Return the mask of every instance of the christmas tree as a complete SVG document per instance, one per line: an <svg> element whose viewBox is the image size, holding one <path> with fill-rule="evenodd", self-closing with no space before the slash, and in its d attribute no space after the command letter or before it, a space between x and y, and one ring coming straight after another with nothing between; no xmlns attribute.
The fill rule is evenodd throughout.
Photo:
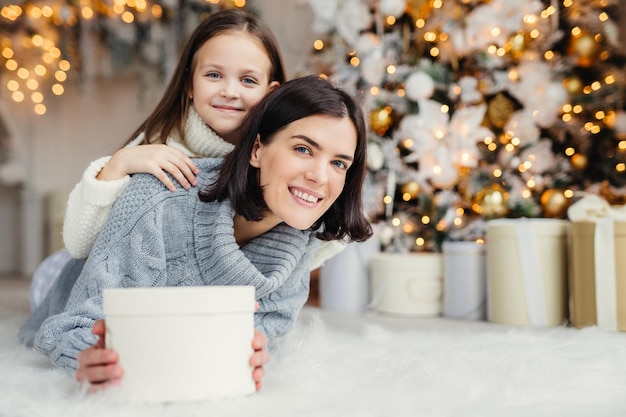
<svg viewBox="0 0 626 417"><path fill-rule="evenodd" d="M626 82L624 48L618 43L617 0L508 1L504 0L327 0L309 2L314 14L313 29L318 36L308 66L360 98L369 121L368 172L365 206L378 228L383 250L395 252L439 251L444 240L483 240L488 219L504 217L543 217L566 218L568 205L582 192L598 193L612 204L623 204L626 191Z"/></svg>

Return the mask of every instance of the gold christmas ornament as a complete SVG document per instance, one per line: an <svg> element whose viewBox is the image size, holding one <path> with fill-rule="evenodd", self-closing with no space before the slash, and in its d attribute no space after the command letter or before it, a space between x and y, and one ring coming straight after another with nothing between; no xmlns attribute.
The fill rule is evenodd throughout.
<svg viewBox="0 0 626 417"><path fill-rule="evenodd" d="M391 126L393 122L393 110L388 106L387 106L373 110L369 113L369 122L371 130L382 136L388 131Z"/></svg>
<svg viewBox="0 0 626 417"><path fill-rule="evenodd" d="M515 103L505 95L501 93L499 93L489 101L487 111L487 118L491 125L499 129L503 128L515 110Z"/></svg>
<svg viewBox="0 0 626 417"><path fill-rule="evenodd" d="M588 160L586 155L577 153L573 155L571 159L571 163L573 167L579 170L583 170L587 167L588 163Z"/></svg>
<svg viewBox="0 0 626 417"><path fill-rule="evenodd" d="M584 86L582 80L575 76L571 76L573 77L568 77L563 81L565 89L567 90L569 94L573 95L577 95L581 94Z"/></svg>
<svg viewBox="0 0 626 417"><path fill-rule="evenodd" d="M472 200L472 211L486 218L494 218L505 217L509 212L508 202L509 198L509 194L503 187L498 184L493 184L484 188L477 192Z"/></svg>
<svg viewBox="0 0 626 417"><path fill-rule="evenodd" d="M514 58L519 59L526 48L526 43L525 34L519 33L510 37L508 44L510 48L511 53Z"/></svg>
<svg viewBox="0 0 626 417"><path fill-rule="evenodd" d="M414 181L410 181L402 186L401 190L403 194L407 194L411 196L411 199L415 199L418 195L420 190L420 187L418 183Z"/></svg>
<svg viewBox="0 0 626 417"><path fill-rule="evenodd" d="M432 10L429 0L407 0L407 13L411 16L414 21L418 19L426 19L430 14Z"/></svg>
<svg viewBox="0 0 626 417"><path fill-rule="evenodd" d="M540 202L545 217L556 218L563 218L566 214L568 208L571 203L571 198L569 198L564 194L564 190L558 189L548 189L541 195Z"/></svg>
<svg viewBox="0 0 626 417"><path fill-rule="evenodd" d="M591 33L587 31L582 31L579 35L575 36L570 39L570 44L568 49L568 53L577 57L577 65L584 67L588 67L594 64L599 54L601 49L599 44Z"/></svg>

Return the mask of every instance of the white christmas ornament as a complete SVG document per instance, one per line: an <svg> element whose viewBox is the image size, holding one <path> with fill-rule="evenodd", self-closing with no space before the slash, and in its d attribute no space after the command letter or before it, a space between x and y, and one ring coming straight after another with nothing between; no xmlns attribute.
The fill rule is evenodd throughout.
<svg viewBox="0 0 626 417"><path fill-rule="evenodd" d="M363 3L359 0L347 0L337 13L335 19L337 31L342 38L350 45L355 45L359 36L360 32L368 28L372 21L372 17L368 5Z"/></svg>
<svg viewBox="0 0 626 417"><path fill-rule="evenodd" d="M504 130L511 133L515 137L519 139L522 146L536 143L540 137L540 129L536 126L534 116L528 111L520 110L513 113L505 125Z"/></svg>
<svg viewBox="0 0 626 417"><path fill-rule="evenodd" d="M314 33L326 33L330 31L334 28L334 21L338 8L338 0L309 0L309 6L310 6L314 16L314 21L312 25L312 29Z"/></svg>
<svg viewBox="0 0 626 417"><path fill-rule="evenodd" d="M552 168L556 165L556 159L552 150L552 142L548 139L543 139L537 143L523 150L520 156L522 160L530 162L530 167L528 171L534 174L544 173Z"/></svg>
<svg viewBox="0 0 626 417"><path fill-rule="evenodd" d="M369 140L367 147L367 166L369 170L375 171L379 171L383 167L385 159L384 158L384 154L382 148L378 143Z"/></svg>
<svg viewBox="0 0 626 417"><path fill-rule="evenodd" d="M458 179L458 172L447 147L443 146L438 146L434 153L436 164L432 169L432 174L430 178L431 183L436 187L442 189L448 189L454 186Z"/></svg>
<svg viewBox="0 0 626 417"><path fill-rule="evenodd" d="M405 90L407 97L414 101L424 100L430 98L434 92L435 86L434 82L429 75L422 71L418 71L410 74L405 83Z"/></svg>
<svg viewBox="0 0 626 417"><path fill-rule="evenodd" d="M367 55L371 53L376 50L379 50L381 46L381 41L379 37L373 33L365 33L360 35L355 46L355 50L357 55L362 57Z"/></svg>
<svg viewBox="0 0 626 417"><path fill-rule="evenodd" d="M385 16L390 16L399 17L406 9L406 0L381 0L379 4L379 12Z"/></svg>
<svg viewBox="0 0 626 417"><path fill-rule="evenodd" d="M385 68L386 66L383 57L382 50L376 49L363 59L361 63L361 73L362 77L365 81L371 85L379 85L381 84L385 74Z"/></svg>

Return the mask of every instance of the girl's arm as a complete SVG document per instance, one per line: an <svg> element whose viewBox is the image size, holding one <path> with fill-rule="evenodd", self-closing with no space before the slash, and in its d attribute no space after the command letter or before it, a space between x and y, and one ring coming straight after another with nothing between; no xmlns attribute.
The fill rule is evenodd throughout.
<svg viewBox="0 0 626 417"><path fill-rule="evenodd" d="M320 242L319 246L311 262L310 269L312 271L322 266L324 263L326 261L345 249L347 245L346 241L333 240L331 241L326 241Z"/></svg>
<svg viewBox="0 0 626 417"><path fill-rule="evenodd" d="M95 178L98 173L111 157L106 156L92 162L84 173L82 179L74 188L69 196L63 226L63 239L66 248L74 258L86 258L91 250L92 246L101 230L114 203L128 185L130 177L126 176L115 181L99 181Z"/></svg>
<svg viewBox="0 0 626 417"><path fill-rule="evenodd" d="M174 190L174 185L165 172L172 174L185 188L196 183L195 176L198 171L194 162L181 151L163 144L134 146L134 141L129 146L118 150L112 157L104 157L92 162L83 175L82 179L70 193L63 228L64 244L74 258L86 258L90 251L114 203L127 186L131 174L142 172L153 174L171 190Z"/></svg>

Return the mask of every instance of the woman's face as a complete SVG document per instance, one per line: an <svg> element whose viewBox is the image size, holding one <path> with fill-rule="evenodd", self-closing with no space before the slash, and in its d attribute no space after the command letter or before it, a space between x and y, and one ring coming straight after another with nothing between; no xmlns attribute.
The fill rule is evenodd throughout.
<svg viewBox="0 0 626 417"><path fill-rule="evenodd" d="M276 133L268 144L263 144L257 139L252 152L250 164L259 169L259 177L265 201L271 213L262 220L272 226L282 222L301 230L308 229L332 206L343 190L348 169L353 162L357 141L357 132L349 117L338 118L322 115L316 115L294 121Z"/></svg>

